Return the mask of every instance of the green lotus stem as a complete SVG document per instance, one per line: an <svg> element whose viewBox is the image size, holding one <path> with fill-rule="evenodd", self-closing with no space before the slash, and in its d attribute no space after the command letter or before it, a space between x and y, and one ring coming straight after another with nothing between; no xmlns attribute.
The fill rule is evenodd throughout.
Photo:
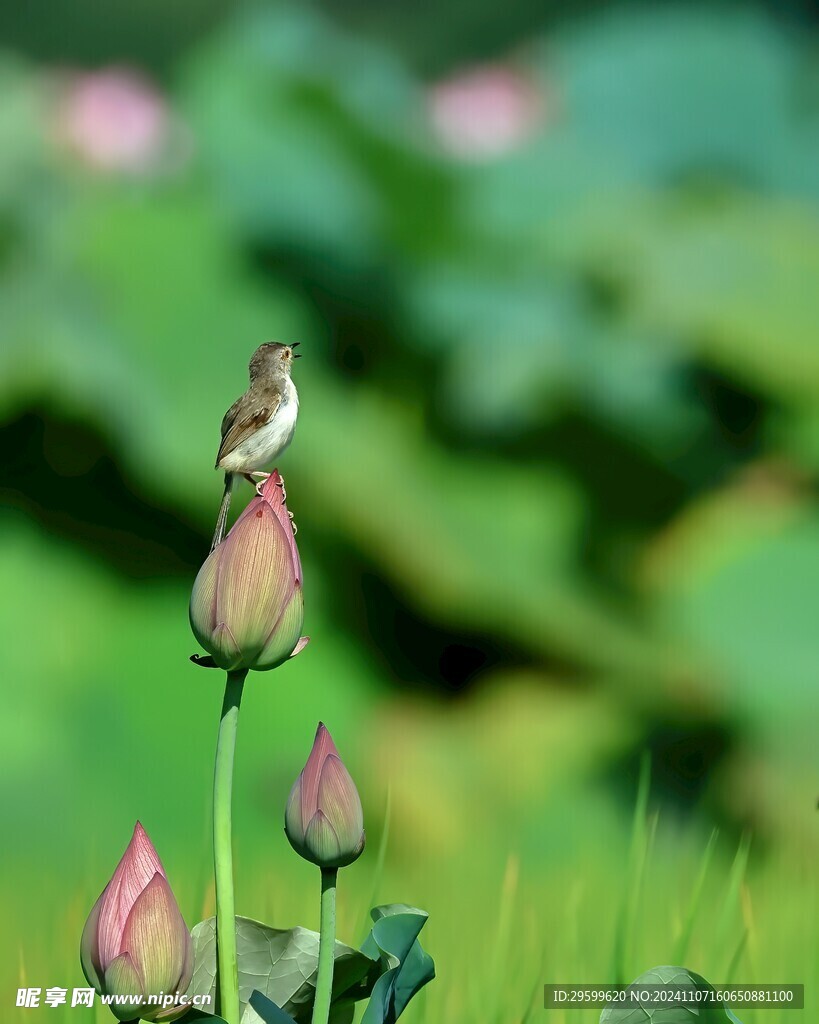
<svg viewBox="0 0 819 1024"><path fill-rule="evenodd" d="M321 868L321 897L320 940L316 986L312 1018L312 1024L328 1024L332 993L336 919L336 898L337 868Z"/></svg>
<svg viewBox="0 0 819 1024"><path fill-rule="evenodd" d="M234 759L239 709L247 670L228 672L217 741L214 778L213 809L213 830L216 901L218 982L220 997L220 1014L230 1024L240 1024L240 1012L233 875L231 814Z"/></svg>

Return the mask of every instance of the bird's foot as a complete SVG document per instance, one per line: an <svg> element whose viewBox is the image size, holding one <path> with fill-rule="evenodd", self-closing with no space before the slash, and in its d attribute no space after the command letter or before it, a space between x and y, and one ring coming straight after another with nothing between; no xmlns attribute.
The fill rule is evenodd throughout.
<svg viewBox="0 0 819 1024"><path fill-rule="evenodd" d="M271 474L266 472L256 471L244 474L246 480L255 488L257 495L261 496L263 488Z"/></svg>

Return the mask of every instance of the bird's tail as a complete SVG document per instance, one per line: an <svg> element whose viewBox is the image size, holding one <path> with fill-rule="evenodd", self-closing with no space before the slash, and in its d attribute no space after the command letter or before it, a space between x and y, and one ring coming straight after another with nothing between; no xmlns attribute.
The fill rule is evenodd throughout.
<svg viewBox="0 0 819 1024"><path fill-rule="evenodd" d="M225 485L222 499L217 518L216 525L211 547L212 552L222 540L226 529L228 513L230 508L234 478L234 474L230 473L225 473Z"/></svg>

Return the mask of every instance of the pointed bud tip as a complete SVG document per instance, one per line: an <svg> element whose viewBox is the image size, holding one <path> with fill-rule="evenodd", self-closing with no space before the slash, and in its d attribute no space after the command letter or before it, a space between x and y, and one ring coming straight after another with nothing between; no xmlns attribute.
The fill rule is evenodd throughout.
<svg viewBox="0 0 819 1024"><path fill-rule="evenodd" d="M140 850L149 848L153 850L151 842L141 822L137 820L134 825L131 837L127 846L125 856L132 855Z"/></svg>
<svg viewBox="0 0 819 1024"><path fill-rule="evenodd" d="M340 756L331 734L323 722L319 722L316 732L313 745L308 763L317 760L322 764L331 755L336 755L340 760Z"/></svg>
<svg viewBox="0 0 819 1024"><path fill-rule="evenodd" d="M261 499L270 505L277 507L285 504L283 485L282 477L277 469L274 469L263 483L258 492Z"/></svg>
<svg viewBox="0 0 819 1024"><path fill-rule="evenodd" d="M140 820L137 820L134 826L131 839L129 843L129 847L138 847L142 849L149 849L154 856L157 856L155 849L147 832Z"/></svg>

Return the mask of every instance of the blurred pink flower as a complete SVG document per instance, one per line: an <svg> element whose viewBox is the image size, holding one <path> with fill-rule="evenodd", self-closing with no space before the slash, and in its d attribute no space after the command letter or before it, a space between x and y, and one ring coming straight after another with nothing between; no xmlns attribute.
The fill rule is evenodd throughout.
<svg viewBox="0 0 819 1024"><path fill-rule="evenodd" d="M56 127L58 138L87 164L98 170L136 172L152 169L163 154L170 133L170 115L165 100L151 84L137 73L126 69L111 68L96 72L79 73L69 78L58 103Z"/></svg>
<svg viewBox="0 0 819 1024"><path fill-rule="evenodd" d="M429 112L434 131L444 148L452 154L467 159L479 160L499 156L513 149L533 134L537 126L541 109L541 97L534 82L519 71L505 65L487 65L462 71L432 86L428 94Z"/></svg>

